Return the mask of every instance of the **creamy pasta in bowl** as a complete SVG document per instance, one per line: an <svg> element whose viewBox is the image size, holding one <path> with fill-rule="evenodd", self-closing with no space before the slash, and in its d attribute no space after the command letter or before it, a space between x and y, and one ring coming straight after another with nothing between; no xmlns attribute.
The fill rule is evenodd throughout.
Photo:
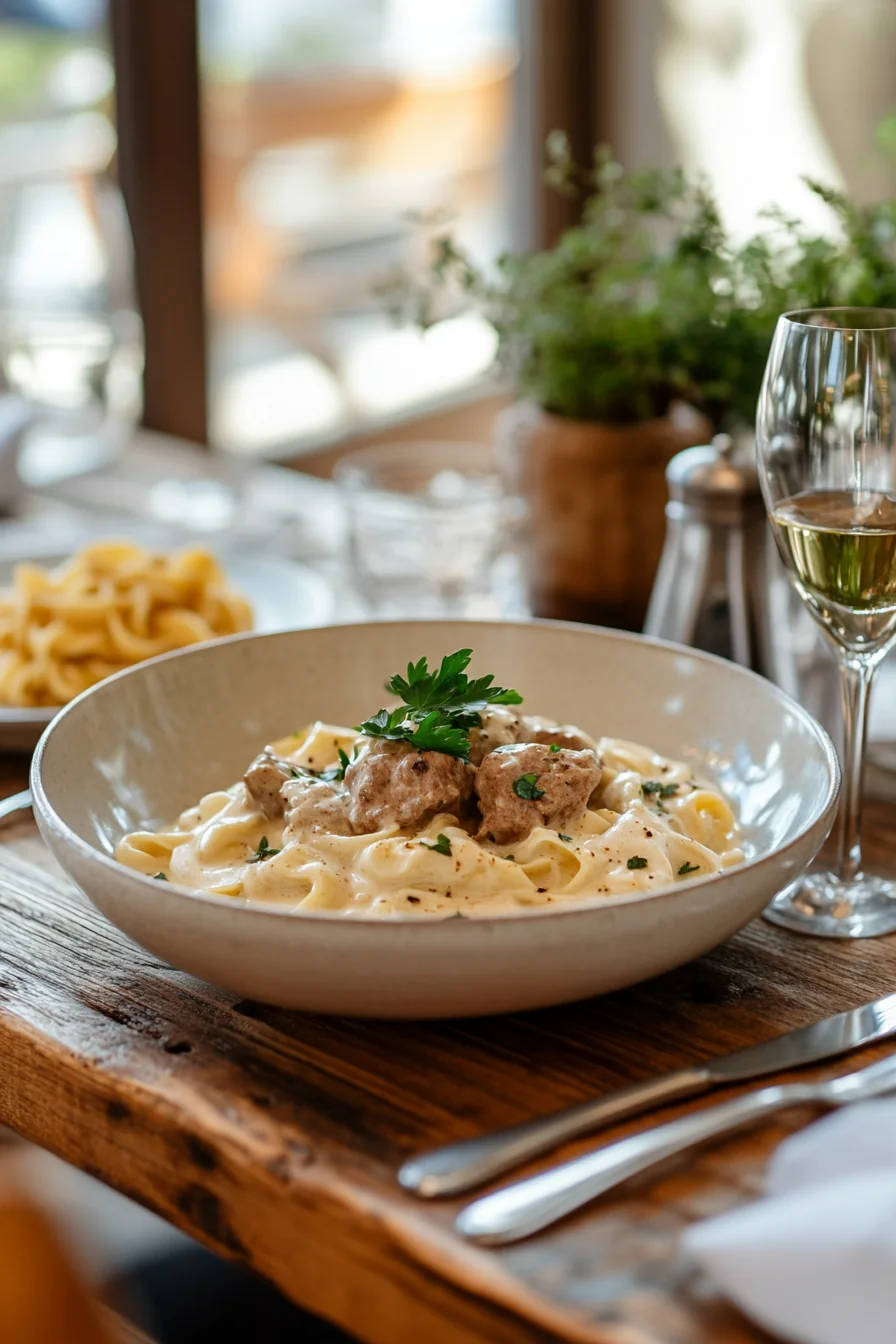
<svg viewBox="0 0 896 1344"><path fill-rule="evenodd" d="M393 1017L433 1017L511 1011L600 994L679 965L735 932L812 859L832 821L838 783L835 754L815 721L768 683L720 660L617 632L542 623L397 622L238 637L170 655L107 680L62 711L41 744L32 769L36 809L43 834L63 865L97 905L132 938L178 967L245 996L314 1011ZM446 659L466 685L435 685ZM383 676L424 651L430 655L391 679L386 696ZM475 649L469 668L450 661Z"/></svg>
<svg viewBox="0 0 896 1344"><path fill-rule="evenodd" d="M320 721L265 748L235 785L207 794L166 830L130 832L114 851L120 862L155 879L243 901L274 904L296 912L327 911L351 917L484 918L535 907L655 890L742 863L741 832L729 801L685 762L670 760L642 745L609 737L594 739L581 729L498 705L469 713L472 723L454 755ZM453 658L468 661L471 650L461 650Z"/></svg>

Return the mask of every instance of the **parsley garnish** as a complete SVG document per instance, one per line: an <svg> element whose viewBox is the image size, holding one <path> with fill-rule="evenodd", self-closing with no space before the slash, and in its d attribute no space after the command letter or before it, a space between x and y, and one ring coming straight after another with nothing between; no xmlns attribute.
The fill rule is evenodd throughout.
<svg viewBox="0 0 896 1344"><path fill-rule="evenodd" d="M504 856L505 861L515 862L515 855L509 854Z"/></svg>
<svg viewBox="0 0 896 1344"><path fill-rule="evenodd" d="M493 674L470 681L465 672L472 656L472 649L463 649L443 658L438 673L429 673L426 657L422 658L415 664L407 664L407 680L399 675L392 676L387 688L411 709L424 712L436 709L448 714L463 711L467 713L483 711L490 704L520 704L523 698L515 691L493 686Z"/></svg>
<svg viewBox="0 0 896 1344"><path fill-rule="evenodd" d="M262 837L256 850L252 856L248 858L247 863L254 863L262 862L273 857L281 852L279 848L270 848L266 835Z"/></svg>
<svg viewBox="0 0 896 1344"><path fill-rule="evenodd" d="M678 875L682 876L699 871L699 865L693 865L689 862L685 862L678 868Z"/></svg>
<svg viewBox="0 0 896 1344"><path fill-rule="evenodd" d="M492 704L519 704L522 698L517 691L494 686L492 674L470 681L465 672L473 651L464 649L443 658L438 671L430 674L426 657L408 665L406 678L397 673L387 684L388 691L401 699L404 704L393 711L382 709L358 727L367 736L407 742L421 750L434 750L468 761L470 747L468 735L470 729L481 724L481 712Z"/></svg>
<svg viewBox="0 0 896 1344"><path fill-rule="evenodd" d="M550 753L559 753L562 749L559 744L553 743L550 747Z"/></svg>
<svg viewBox="0 0 896 1344"><path fill-rule="evenodd" d="M573 843L573 839L569 836L562 833L558 833L560 840L569 843Z"/></svg>
<svg viewBox="0 0 896 1344"><path fill-rule="evenodd" d="M450 839L445 835L441 833L438 836L435 844L429 844L425 841L421 841L424 847L433 852L443 855L450 858L452 853Z"/></svg>
<svg viewBox="0 0 896 1344"><path fill-rule="evenodd" d="M167 881L169 880L167 876L163 871L159 871L159 872L153 875L154 880L158 880Z"/></svg>
<svg viewBox="0 0 896 1344"><path fill-rule="evenodd" d="M678 790L680 784L674 783L670 783L664 784L658 781L645 781L642 785L642 792L645 796L656 795L661 799L669 797L675 794Z"/></svg>
<svg viewBox="0 0 896 1344"><path fill-rule="evenodd" d="M647 859L641 856L631 856L627 862L627 868L631 870L636 870L645 868L649 865Z"/></svg>
<svg viewBox="0 0 896 1344"><path fill-rule="evenodd" d="M431 750L458 757L464 760L468 760L470 746L467 733L446 715L439 711L431 711L421 720L415 721L405 706L390 712L383 708L376 715L359 725L359 731L368 736L387 740L408 742L419 750Z"/></svg>
<svg viewBox="0 0 896 1344"><path fill-rule="evenodd" d="M357 753L357 748L355 748L351 760L343 748L338 748L339 764L335 764L323 770L320 774L320 778L326 782L338 782L344 780L346 770Z"/></svg>
<svg viewBox="0 0 896 1344"><path fill-rule="evenodd" d="M546 791L537 787L537 781L539 777L537 773L527 773L516 779L513 784L513 789L516 795L522 799L533 801L544 796Z"/></svg>

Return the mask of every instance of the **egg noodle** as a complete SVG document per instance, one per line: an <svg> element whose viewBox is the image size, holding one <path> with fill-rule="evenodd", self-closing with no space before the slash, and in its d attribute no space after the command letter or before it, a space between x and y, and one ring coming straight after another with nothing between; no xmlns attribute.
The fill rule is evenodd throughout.
<svg viewBox="0 0 896 1344"><path fill-rule="evenodd" d="M444 812L412 833L394 825L363 835L329 834L313 826L294 830L287 821L265 818L242 783L206 795L168 830L133 832L118 843L116 858L144 874L245 902L259 902L298 911L326 911L348 916L476 917L629 892L648 892L712 873L743 861L738 825L731 806L717 790L699 781L688 765L662 757L647 747L605 736L595 744L603 776L579 817L559 832L537 824L524 839L505 846L473 837L458 817ZM353 730L317 722L305 732L274 744L272 748L298 772L338 766L340 749L349 756L363 739Z"/></svg>
<svg viewBox="0 0 896 1344"><path fill-rule="evenodd" d="M62 705L109 675L145 659L201 641L250 629L253 617L248 603L230 587L216 557L196 548L171 555L157 554L124 542L104 542L87 546L54 571L29 562L16 565L12 587L0 593L0 704L24 708Z"/></svg>

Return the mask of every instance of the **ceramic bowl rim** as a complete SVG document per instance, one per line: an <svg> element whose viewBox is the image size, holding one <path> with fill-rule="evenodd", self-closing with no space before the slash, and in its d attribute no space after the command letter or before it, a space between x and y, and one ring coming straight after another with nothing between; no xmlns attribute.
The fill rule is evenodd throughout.
<svg viewBox="0 0 896 1344"><path fill-rule="evenodd" d="M152 658L125 669L81 693L57 713L40 738L31 763L30 782L34 808L39 820L64 844L74 848L87 863L99 863L110 873L139 881L149 892L156 879L127 867L75 833L51 806L43 785L42 770L47 743L82 702L112 684L144 673L148 667L192 654L199 656L220 646L333 630L358 633L374 625L388 629L455 624L524 630L534 627L591 634L636 646L647 645L689 657L760 684L803 722L820 746L828 768L827 792L815 814L784 844L739 865L651 892L635 892L593 897L563 905L528 907L474 918L457 915L435 920L400 916L386 919L368 915L353 915L349 920L341 912L287 910L260 902L235 903L231 898L171 883L166 884L166 893L216 908L293 922L300 920L331 925L433 930L447 925L494 926L549 919L643 903L674 900L699 887L706 887L776 863L818 826L832 819L839 798L841 773L837 753L827 732L809 712L777 685L753 671L718 656L655 637L582 623L543 619L501 621L493 619L423 620L412 619L357 622L261 633L251 631L207 641Z"/></svg>

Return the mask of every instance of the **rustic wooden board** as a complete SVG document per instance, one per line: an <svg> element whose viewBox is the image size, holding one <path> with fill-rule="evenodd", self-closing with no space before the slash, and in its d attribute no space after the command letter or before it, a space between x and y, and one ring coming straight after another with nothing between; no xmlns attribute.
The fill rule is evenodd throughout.
<svg viewBox="0 0 896 1344"><path fill-rule="evenodd" d="M758 921L717 952L645 986L575 1006L497 1019L437 1024L381 1024L299 1015L240 1000L162 965L112 928L60 874L28 820L0 832L0 1120L132 1197L219 1251L263 1272L296 1300L373 1344L427 1339L427 1344L526 1344L557 1339L583 1344L754 1344L765 1338L691 1273L677 1253L678 1233L689 1222L748 1200L760 1187L765 1160L780 1136L811 1118L807 1112L702 1151L624 1189L537 1239L496 1252L466 1246L450 1230L457 1203L425 1204L404 1195L393 1182L396 1165L414 1150L503 1124L761 1039L896 989L896 943L893 938L852 944L799 938ZM876 806L869 817L869 837L880 854L896 854L889 807ZM22 786L14 768L6 768L6 791Z"/></svg>

